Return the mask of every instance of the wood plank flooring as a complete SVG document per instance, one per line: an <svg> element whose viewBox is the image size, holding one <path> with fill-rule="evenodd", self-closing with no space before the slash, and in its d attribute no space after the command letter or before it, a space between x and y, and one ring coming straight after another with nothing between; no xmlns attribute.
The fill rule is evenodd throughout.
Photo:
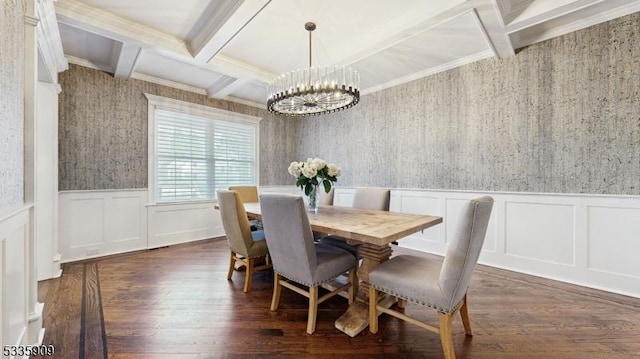
<svg viewBox="0 0 640 359"><path fill-rule="evenodd" d="M443 358L439 336L385 315L380 317L380 331L375 336L366 330L352 339L334 328L334 322L347 307L347 300L337 296L319 306L316 334L306 335L307 301L301 296L283 288L279 311L269 312L273 274L267 271L254 274L251 293L242 293L244 273L234 273L233 281L226 281L229 248L223 238L67 264L61 278L39 283L39 298L45 304L44 325L46 329L44 343L56 345L56 358L72 359L79 358L258 358ZM454 346L458 358L480 359L517 358L640 358L640 299L627 297L478 265L469 292L469 306L473 337L466 338L458 316L454 322ZM437 324L437 313L408 303L406 313L416 316L426 315ZM396 248L399 253L408 250Z"/></svg>

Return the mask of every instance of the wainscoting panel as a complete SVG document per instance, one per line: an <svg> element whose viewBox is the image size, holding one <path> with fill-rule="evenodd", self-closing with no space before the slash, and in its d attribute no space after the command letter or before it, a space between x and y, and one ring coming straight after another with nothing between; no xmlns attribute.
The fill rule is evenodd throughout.
<svg viewBox="0 0 640 359"><path fill-rule="evenodd" d="M638 249L640 240L640 207L618 207L588 206L588 268L592 270L640 279L640 269Z"/></svg>
<svg viewBox="0 0 640 359"><path fill-rule="evenodd" d="M430 214L443 216L444 223L400 240L398 245L441 255L445 254L447 245L455 234L461 209L467 200L485 195L491 195L495 201L479 263L632 296L640 298L640 267L636 264L640 249L640 196L621 196L569 194L563 195L527 193L447 191L429 190L402 190L391 189L391 211ZM336 198L345 198L353 193L354 188L336 188Z"/></svg>
<svg viewBox="0 0 640 359"><path fill-rule="evenodd" d="M62 253L62 262L65 262L143 249L147 247L147 213L146 204L147 194L146 190L123 190L71 191L59 192L59 227L60 249Z"/></svg>
<svg viewBox="0 0 640 359"><path fill-rule="evenodd" d="M154 248L203 239L215 237L224 236L224 232L219 211L214 208L214 202L209 202L205 203L176 204L168 205L153 205L148 207L149 238L148 243L148 248Z"/></svg>
<svg viewBox="0 0 640 359"><path fill-rule="evenodd" d="M506 255L527 258L540 261L566 265L574 265L574 250L575 207L570 205L551 204L505 201L505 238L509 239L505 243Z"/></svg>
<svg viewBox="0 0 640 359"><path fill-rule="evenodd" d="M29 269L26 262L29 239L30 205L10 213L0 215L0 324L0 338L3 345L19 345L24 342L28 324L28 277Z"/></svg>

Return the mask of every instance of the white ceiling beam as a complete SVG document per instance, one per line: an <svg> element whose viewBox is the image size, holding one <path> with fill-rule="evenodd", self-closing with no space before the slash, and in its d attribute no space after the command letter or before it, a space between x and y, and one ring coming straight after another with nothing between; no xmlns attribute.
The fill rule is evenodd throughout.
<svg viewBox="0 0 640 359"><path fill-rule="evenodd" d="M219 54L208 63L213 66L214 69L226 75L242 78L246 78L267 84L280 75L272 72L223 55Z"/></svg>
<svg viewBox="0 0 640 359"><path fill-rule="evenodd" d="M173 36L137 23L102 10L79 2L75 0L58 0L55 5L58 21L70 26L121 42L125 45L125 55L132 56L133 49L126 45L142 48L151 48L162 55L187 63L193 64L193 58L185 42ZM229 76L267 83L279 75L231 58L218 55L202 66L216 72ZM135 61L129 64L135 67ZM132 74L135 68L131 68ZM260 0L256 2L264 2Z"/></svg>
<svg viewBox="0 0 640 359"><path fill-rule="evenodd" d="M471 4L475 7L476 11L489 42L496 55L501 58L507 57L515 55L515 50L508 34L506 30L502 14L496 0L472 0Z"/></svg>
<svg viewBox="0 0 640 359"><path fill-rule="evenodd" d="M208 62L216 56L228 42L232 40L247 24L271 2L271 0L239 0L223 2L213 9L209 11L205 11L200 19L207 19L201 24L197 23L195 27L198 31L191 38L188 45L191 52L195 60L204 63ZM216 1L210 4L218 4Z"/></svg>
<svg viewBox="0 0 640 359"><path fill-rule="evenodd" d="M114 77L118 78L129 79L134 72L137 64L137 61L141 53L141 47L137 45L129 43L119 43L119 46L115 46L111 64L114 69Z"/></svg>
<svg viewBox="0 0 640 359"><path fill-rule="evenodd" d="M141 46L156 47L167 49L176 53L191 56L184 41L163 32L159 31L91 6L82 3L75 0L58 0L55 4L55 8L57 16L59 22L111 39L126 43L131 42L137 43Z"/></svg>
<svg viewBox="0 0 640 359"><path fill-rule="evenodd" d="M568 14L560 18L556 18L540 26L532 26L511 34L515 47L521 47L583 29L588 27L640 11L640 1L636 0L607 0Z"/></svg>
<svg viewBox="0 0 640 359"><path fill-rule="evenodd" d="M228 81L217 81L208 88L207 91L208 96L214 98L222 99L241 88L249 82L249 79L245 78L239 79L234 79L227 77Z"/></svg>
<svg viewBox="0 0 640 359"><path fill-rule="evenodd" d="M545 11L540 10L540 12L534 15L527 17L525 13L516 18L506 26L507 33L513 33L539 24L570 13L574 12L604 1L602 0L580 0L557 7L552 7L553 5L558 6L557 2L549 2L548 4L549 8Z"/></svg>

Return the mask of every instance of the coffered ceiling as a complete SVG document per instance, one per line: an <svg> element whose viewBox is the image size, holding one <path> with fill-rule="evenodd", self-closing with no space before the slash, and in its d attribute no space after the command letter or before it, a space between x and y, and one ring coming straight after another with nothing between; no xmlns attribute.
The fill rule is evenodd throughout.
<svg viewBox="0 0 640 359"><path fill-rule="evenodd" d="M366 94L486 58L514 56L515 49L635 12L640 10L640 0L299 0L56 0L55 10L65 55L70 62L106 71L119 78L137 78L260 107L265 107L268 83L282 73L309 66L308 34L303 25L310 20L318 24L312 40L314 65L348 65L361 73L361 92Z"/></svg>

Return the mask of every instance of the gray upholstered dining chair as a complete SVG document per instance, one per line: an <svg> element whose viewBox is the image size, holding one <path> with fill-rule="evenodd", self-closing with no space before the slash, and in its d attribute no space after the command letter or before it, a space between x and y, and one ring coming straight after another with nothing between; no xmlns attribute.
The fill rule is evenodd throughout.
<svg viewBox="0 0 640 359"><path fill-rule="evenodd" d="M442 263L427 258L410 255L399 255L375 267L369 274L369 331L375 334L378 330L378 316L380 312L388 314L439 334L446 359L455 359L455 352L453 346L451 322L454 316L459 310L466 335L472 335L467 306L467 290L483 244L494 200L489 195L468 201L459 218L459 224ZM404 307L405 300L433 308L439 312L439 328L410 317L400 312L378 305L378 291L395 296L400 300L400 307Z"/></svg>
<svg viewBox="0 0 640 359"><path fill-rule="evenodd" d="M276 311L279 305L281 286L290 289L310 299L307 326L307 334L313 334L316 327L317 308L319 304L341 292L347 291L349 304L353 302L355 296L354 285L356 281L356 261L354 256L345 250L336 247L314 243L312 232L305 206L302 197L289 194L260 194L262 218L267 242L269 247L274 270L274 288L270 311ZM348 271L349 273L349 283L341 286L319 298L319 286ZM308 291L293 283L309 287Z"/></svg>
<svg viewBox="0 0 640 359"><path fill-rule="evenodd" d="M353 206L354 208L375 210L380 210L389 211L390 193L390 189L368 188L357 188L354 195ZM347 250L355 256L358 256L358 246L347 244L345 239L339 236L331 235L319 239L319 242L324 244L336 246Z"/></svg>
<svg viewBox="0 0 640 359"><path fill-rule="evenodd" d="M243 289L245 293L249 292L254 271L257 271L271 268L269 257L267 244L265 240L264 231L251 231L248 219L243 204L237 191L218 191L218 203L221 215L223 226L231 252L230 261L227 279L231 280L235 267L237 261L246 267L245 280ZM264 263L258 266L256 264L258 259L264 259Z"/></svg>

